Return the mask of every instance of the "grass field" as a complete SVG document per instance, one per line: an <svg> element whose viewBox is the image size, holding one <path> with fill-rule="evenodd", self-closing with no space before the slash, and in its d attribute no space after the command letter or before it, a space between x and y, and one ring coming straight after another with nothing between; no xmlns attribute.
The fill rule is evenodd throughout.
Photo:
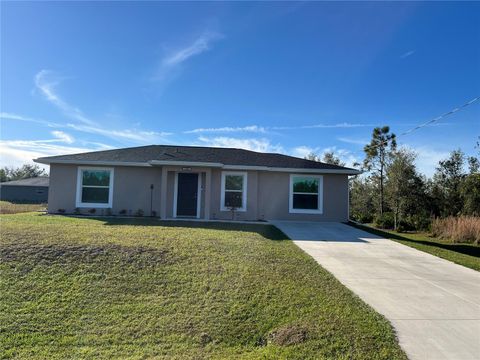
<svg viewBox="0 0 480 360"><path fill-rule="evenodd" d="M273 227L266 225L256 225L209 223L175 223L144 219L116 219L108 220L27 214L0 215L0 355L4 358L52 359L161 358L193 359L212 358L269 359L405 359L389 323L360 300Z"/></svg>
<svg viewBox="0 0 480 360"><path fill-rule="evenodd" d="M42 211L46 209L46 204L23 204L13 203L6 201L0 201L0 214L11 214L29 212L38 211Z"/></svg>
<svg viewBox="0 0 480 360"><path fill-rule="evenodd" d="M444 240L431 236L427 233L398 233L393 231L376 229L370 226L362 225L358 225L354 223L350 223L351 226L357 227L372 233L398 242L403 244L434 255L475 270L480 271L480 246L472 244L462 243L454 243L448 240Z"/></svg>

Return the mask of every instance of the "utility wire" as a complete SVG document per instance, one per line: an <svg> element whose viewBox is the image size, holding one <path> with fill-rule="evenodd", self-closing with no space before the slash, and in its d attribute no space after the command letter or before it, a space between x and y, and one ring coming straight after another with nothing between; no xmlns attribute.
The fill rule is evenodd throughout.
<svg viewBox="0 0 480 360"><path fill-rule="evenodd" d="M439 116L424 123L417 125L417 126L406 131L401 133L397 136L395 137L403 136L407 135L415 131L431 124L438 121L459 111L471 105L480 100L480 96L469 101L458 107ZM374 145L367 144L366 146L368 146L370 150L371 149L381 146L387 143L388 143L388 141L384 141Z"/></svg>

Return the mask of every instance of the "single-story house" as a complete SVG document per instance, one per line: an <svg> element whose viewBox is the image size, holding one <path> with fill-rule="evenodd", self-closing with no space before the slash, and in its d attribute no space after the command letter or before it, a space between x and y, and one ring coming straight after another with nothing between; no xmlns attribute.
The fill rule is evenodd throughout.
<svg viewBox="0 0 480 360"><path fill-rule="evenodd" d="M50 165L50 186L48 208L49 213L84 213L157 216L163 219L178 218L218 219L255 221L262 220L347 221L349 209L348 176L358 174L359 170L273 153L264 153L232 148L159 145L146 146L39 158L35 162Z"/></svg>
<svg viewBox="0 0 480 360"><path fill-rule="evenodd" d="M33 177L35 178L30 178L0 183L0 200L13 202L32 203L46 203L48 199L49 181L49 177Z"/></svg>

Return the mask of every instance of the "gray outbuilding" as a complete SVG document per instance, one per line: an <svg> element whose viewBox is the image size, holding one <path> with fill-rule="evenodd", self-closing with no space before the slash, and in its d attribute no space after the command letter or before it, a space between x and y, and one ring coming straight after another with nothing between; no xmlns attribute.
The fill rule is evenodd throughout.
<svg viewBox="0 0 480 360"><path fill-rule="evenodd" d="M0 183L0 200L13 202L28 203L45 203L48 201L49 177L36 177L32 178L24 179Z"/></svg>

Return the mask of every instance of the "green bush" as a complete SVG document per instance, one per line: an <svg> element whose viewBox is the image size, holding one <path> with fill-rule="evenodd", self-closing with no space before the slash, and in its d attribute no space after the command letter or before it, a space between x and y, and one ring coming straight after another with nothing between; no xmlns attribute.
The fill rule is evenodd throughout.
<svg viewBox="0 0 480 360"><path fill-rule="evenodd" d="M375 217L374 221L374 225L379 228L388 229L392 229L394 226L394 220L393 213L389 212L387 212L382 215L379 215Z"/></svg>

